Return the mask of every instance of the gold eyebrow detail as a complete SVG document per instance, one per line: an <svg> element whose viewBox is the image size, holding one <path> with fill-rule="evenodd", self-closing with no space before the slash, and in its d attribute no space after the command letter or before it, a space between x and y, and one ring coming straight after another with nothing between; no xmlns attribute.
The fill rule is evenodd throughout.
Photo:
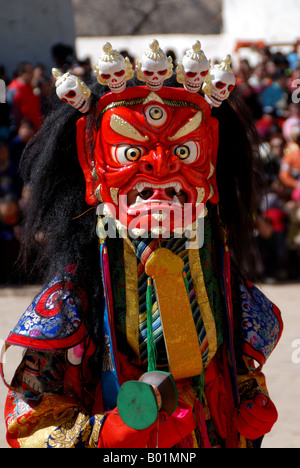
<svg viewBox="0 0 300 468"><path fill-rule="evenodd" d="M150 137L141 135L138 130L137 130L130 124L126 121L120 117L114 114L111 118L110 122L110 126L114 131L123 136L131 138L137 141L139 141L144 142L149 140L149 138Z"/></svg>
<svg viewBox="0 0 300 468"><path fill-rule="evenodd" d="M158 96L155 92L151 92L145 99L143 102L143 104L145 104L152 101L158 102L162 104L164 104L164 103L163 99Z"/></svg>
<svg viewBox="0 0 300 468"><path fill-rule="evenodd" d="M193 118L188 121L184 126L179 129L175 135L169 137L169 141L173 141L186 135L197 129L200 125L201 124L203 115L201 111L200 111L195 114Z"/></svg>

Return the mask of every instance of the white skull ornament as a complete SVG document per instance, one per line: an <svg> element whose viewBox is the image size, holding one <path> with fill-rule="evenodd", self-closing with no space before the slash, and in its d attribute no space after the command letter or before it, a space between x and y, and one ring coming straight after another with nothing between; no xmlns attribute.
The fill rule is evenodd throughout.
<svg viewBox="0 0 300 468"><path fill-rule="evenodd" d="M182 63L179 63L176 69L177 77L177 81L182 84L183 84L185 89L190 92L195 93L199 91L204 80L209 71L210 67L210 62L207 58L204 53L201 49L201 43L197 41L193 44L192 49L187 50L182 60Z"/></svg>
<svg viewBox="0 0 300 468"><path fill-rule="evenodd" d="M57 96L63 101L69 104L78 110L82 113L87 113L89 109L89 100L91 93L91 91L85 83L77 77L73 75L69 72L63 74L57 69L53 67L52 73L56 80L56 84L55 82Z"/></svg>
<svg viewBox="0 0 300 468"><path fill-rule="evenodd" d="M235 76L231 67L231 56L227 55L219 65L214 65L207 76L203 85L203 91L205 94L205 98L208 103L213 107L220 107L224 100L227 100L235 86L236 82Z"/></svg>
<svg viewBox="0 0 300 468"><path fill-rule="evenodd" d="M119 93L124 91L126 87L126 81L133 77L134 73L132 69L132 66L127 56L125 59L118 51L112 49L111 44L107 42L103 47L103 53L100 57L96 66L94 67L97 80L100 84L108 86L112 92Z"/></svg>
<svg viewBox="0 0 300 468"><path fill-rule="evenodd" d="M136 64L137 78L141 81L146 82L148 88L152 91L156 91L162 88L164 81L172 76L173 72L173 65L171 57L167 57L164 51L160 48L157 40L153 40L150 44L148 49L144 53L142 56L141 61L137 61Z"/></svg>

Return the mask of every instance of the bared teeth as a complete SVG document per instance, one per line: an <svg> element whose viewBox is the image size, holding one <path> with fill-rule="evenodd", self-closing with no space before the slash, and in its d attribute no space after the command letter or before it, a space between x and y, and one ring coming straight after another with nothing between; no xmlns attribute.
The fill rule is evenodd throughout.
<svg viewBox="0 0 300 468"><path fill-rule="evenodd" d="M215 171L215 168L211 162L210 164L210 173L208 177L208 179L211 178Z"/></svg>
<svg viewBox="0 0 300 468"><path fill-rule="evenodd" d="M167 213L159 212L151 212L152 217L156 220L159 221L164 221L166 219L167 215Z"/></svg>
<svg viewBox="0 0 300 468"><path fill-rule="evenodd" d="M140 205L138 204L142 203L146 201L143 199L138 195L134 204L136 205Z"/></svg>
<svg viewBox="0 0 300 468"><path fill-rule="evenodd" d="M215 192L214 191L213 187L210 185L210 192L208 200L209 199L210 200L213 196Z"/></svg>
<svg viewBox="0 0 300 468"><path fill-rule="evenodd" d="M197 199L196 203L198 204L202 203L203 199L204 201L205 195L205 189L203 187L199 188L201 187L196 187L197 193Z"/></svg>
<svg viewBox="0 0 300 468"><path fill-rule="evenodd" d="M157 235L161 235L165 233L166 232L166 228L162 226L154 226L156 227L151 227L150 230L152 234Z"/></svg>
<svg viewBox="0 0 300 468"><path fill-rule="evenodd" d="M103 204L102 213L106 218L114 218L114 215L111 213L109 205L105 204Z"/></svg>
<svg viewBox="0 0 300 468"><path fill-rule="evenodd" d="M175 203L179 203L177 204L181 205L181 203L178 197L177 196L176 194L173 198L173 202Z"/></svg>
<svg viewBox="0 0 300 468"><path fill-rule="evenodd" d="M135 237L139 237L143 235L146 231L146 229L142 228L134 228L130 230Z"/></svg>
<svg viewBox="0 0 300 468"><path fill-rule="evenodd" d="M132 205L131 203L130 208L135 208L141 206L142 204L157 203L161 203L165 204L166 203L171 204L175 203L176 204L182 205L177 195L174 195L173 200L152 199L143 199L139 196L137 196L136 200Z"/></svg>
<svg viewBox="0 0 300 468"><path fill-rule="evenodd" d="M170 187L174 188L175 192L178 193L181 191L182 187L180 183L176 182L172 182L164 184L153 184L146 182L140 182L139 184L138 182L134 188L140 193L144 190L145 187L149 188L158 189L163 189L170 188Z"/></svg>
<svg viewBox="0 0 300 468"><path fill-rule="evenodd" d="M118 195L119 189L117 188L112 187L111 189L110 187L110 194L113 201L117 206L118 204Z"/></svg>

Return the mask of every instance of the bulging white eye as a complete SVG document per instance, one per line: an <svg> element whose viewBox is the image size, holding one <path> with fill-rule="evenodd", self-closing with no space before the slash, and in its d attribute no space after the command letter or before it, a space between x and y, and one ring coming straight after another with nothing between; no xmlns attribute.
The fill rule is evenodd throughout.
<svg viewBox="0 0 300 468"><path fill-rule="evenodd" d="M115 161L123 165L127 165L135 162L144 154L145 150L144 148L140 147L135 147L127 145L119 145L121 146L116 146L112 147L111 152L112 150L112 155Z"/></svg>
<svg viewBox="0 0 300 468"><path fill-rule="evenodd" d="M188 164L194 163L198 158L200 155L200 147L197 141L189 141L181 145L174 146L173 152L175 156L176 156L185 163Z"/></svg>
<svg viewBox="0 0 300 468"><path fill-rule="evenodd" d="M158 128L164 125L167 119L167 114L164 108L161 107L157 105L149 105L145 110L145 116L148 124L154 127Z"/></svg>

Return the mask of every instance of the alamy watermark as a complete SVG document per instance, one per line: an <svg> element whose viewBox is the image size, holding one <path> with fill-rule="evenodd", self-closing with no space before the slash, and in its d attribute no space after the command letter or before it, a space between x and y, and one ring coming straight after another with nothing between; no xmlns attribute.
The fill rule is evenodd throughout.
<svg viewBox="0 0 300 468"><path fill-rule="evenodd" d="M4 80L0 79L0 103L5 103L6 101L6 86Z"/></svg>
<svg viewBox="0 0 300 468"><path fill-rule="evenodd" d="M2 357L2 352L1 352L3 349L5 344L5 340L1 339L0 340L0 346L1 358L1 362L4 363L5 363L5 358Z"/></svg>
<svg viewBox="0 0 300 468"><path fill-rule="evenodd" d="M292 362L295 364L300 364L300 339L295 339L292 343L292 348L294 348L294 350L292 353Z"/></svg>
<svg viewBox="0 0 300 468"><path fill-rule="evenodd" d="M292 94L292 102L296 104L299 104L300 102L300 79L297 79L292 82L292 87L294 90Z"/></svg>
<svg viewBox="0 0 300 468"><path fill-rule="evenodd" d="M119 214L117 215L115 205L107 203L100 203L97 208L97 215L101 218L97 225L97 235L104 240L107 238L114 238L118 237L135 239L156 238L167 239L171 237L186 239L186 249L194 249L201 248L204 243L204 218L206 209L205 204L197 204L193 207L191 203L187 203L182 206L170 203L160 210L157 207L148 209L146 215L144 211L138 212L138 210L133 218L129 219L127 215L126 202L122 210L119 204ZM197 221L193 221L196 217Z"/></svg>

